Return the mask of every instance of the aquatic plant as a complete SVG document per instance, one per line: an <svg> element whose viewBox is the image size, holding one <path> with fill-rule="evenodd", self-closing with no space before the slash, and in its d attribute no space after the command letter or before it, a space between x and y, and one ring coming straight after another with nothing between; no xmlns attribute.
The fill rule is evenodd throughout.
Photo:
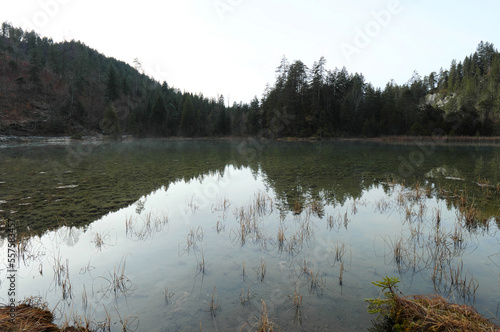
<svg viewBox="0 0 500 332"><path fill-rule="evenodd" d="M218 234L224 230L225 228L225 227L219 219L216 224L216 230Z"/></svg>
<svg viewBox="0 0 500 332"><path fill-rule="evenodd" d="M315 293L320 297L323 295L323 291L326 286L326 279L322 273L320 276L320 272L319 269L316 273L312 270L310 270L309 273L308 279L310 287L309 290L310 294Z"/></svg>
<svg viewBox="0 0 500 332"><path fill-rule="evenodd" d="M216 288L215 285L212 294L211 299L209 302L205 301L206 302L208 306L208 310L207 310L211 315L213 319L216 316L217 312L221 310L218 300L217 301L215 297L216 289Z"/></svg>
<svg viewBox="0 0 500 332"><path fill-rule="evenodd" d="M343 278L344 266L342 261L340 267L339 281L339 285L342 286L343 284Z"/></svg>
<svg viewBox="0 0 500 332"><path fill-rule="evenodd" d="M334 267L335 263L336 262L340 262L347 251L347 247L345 245L342 241L338 240L335 244L335 261L333 265Z"/></svg>
<svg viewBox="0 0 500 332"><path fill-rule="evenodd" d="M198 261L198 265L197 276L200 274L205 275L206 275L205 261L204 250L202 249L200 250L201 256L201 258L199 262Z"/></svg>
<svg viewBox="0 0 500 332"><path fill-rule="evenodd" d="M175 294L171 292L170 293L167 287L165 287L164 290L164 295L165 303L167 306L170 300Z"/></svg>
<svg viewBox="0 0 500 332"><path fill-rule="evenodd" d="M240 303L244 306L249 305L250 303L251 298L253 298L253 294L250 291L250 285L246 293L244 289L241 289L240 296Z"/></svg>
<svg viewBox="0 0 500 332"><path fill-rule="evenodd" d="M279 251L282 252L284 247L284 243L286 238L285 237L285 232L283 227L284 226L280 224L278 231L278 233L277 238Z"/></svg>
<svg viewBox="0 0 500 332"><path fill-rule="evenodd" d="M260 265L256 268L253 269L256 271L258 280L261 282L263 282L265 276L267 271L267 267L265 262L262 258L261 261Z"/></svg>
<svg viewBox="0 0 500 332"><path fill-rule="evenodd" d="M295 288L293 296L289 296L288 295L289 299L293 300L293 308L295 312L294 315L294 323L302 325L302 307L303 295L299 293L297 288Z"/></svg>
<svg viewBox="0 0 500 332"><path fill-rule="evenodd" d="M310 213L315 215L320 218L322 218L324 215L324 203L319 199L315 198L311 200L311 201L309 204L309 211Z"/></svg>
<svg viewBox="0 0 500 332"><path fill-rule="evenodd" d="M261 313L260 318L254 317L253 318L254 323L250 325L250 322L246 322L241 328L240 331L243 331L246 326L249 328L245 330L247 331L270 332L278 331L282 331L279 326L270 319L267 311L267 307L264 300L261 300Z"/></svg>
<svg viewBox="0 0 500 332"><path fill-rule="evenodd" d="M117 299L120 295L129 296L134 292L137 287L125 274L126 262L126 256L124 256L118 265L114 267L113 272L108 270L108 277L102 276L98 277L104 282L104 285L101 281L101 288L99 292L102 293L102 297L107 298L112 292Z"/></svg>

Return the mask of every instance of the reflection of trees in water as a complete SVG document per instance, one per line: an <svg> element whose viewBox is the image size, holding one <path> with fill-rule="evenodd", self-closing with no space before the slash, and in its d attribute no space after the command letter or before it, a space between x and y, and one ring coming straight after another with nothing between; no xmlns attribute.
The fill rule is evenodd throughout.
<svg viewBox="0 0 500 332"><path fill-rule="evenodd" d="M360 198L365 190L382 185L387 193L390 189L388 181L402 182L408 188L413 189L419 186L430 188L429 193L445 200L447 207L463 211L464 206L474 206L478 211L477 220L494 218L498 221L500 189L498 185L500 172L500 152L490 148L462 147L436 147L435 153L424 160L419 167L414 167L414 174L410 177L402 177L399 172L400 162L404 156L411 155L412 149L407 147L370 144L343 144L295 143L293 144L277 144L265 150L258 160L266 183L275 190L279 201L293 212L294 202L299 201L303 206L309 201L320 200L329 205L345 204L346 200Z"/></svg>
<svg viewBox="0 0 500 332"><path fill-rule="evenodd" d="M15 208L17 221L21 228L30 225L30 229L40 232L57 227L57 220L65 220L67 225L80 226L86 225L110 211L115 211L134 203L141 197L177 181L201 180L209 176L223 177L229 164L238 169L249 167L254 177L262 176L266 185L276 192L278 204L292 212L296 203L306 206L310 201L318 201L330 205L344 204L347 200L361 198L363 192L380 185L389 190L387 181L393 178L409 187L414 187L417 183L432 186L435 193L446 200L448 207L457 207L462 192L466 192L468 197L485 217L496 217L499 209L497 185L500 181L500 151L490 148L451 146L435 147L434 152L413 165L411 176L403 178L401 168L403 161L409 161L418 147L371 143L271 142L262 143L252 154L241 154L240 141L157 141L142 140L125 143L108 143L98 146L74 168L69 167L63 175L64 184L78 184L75 188L61 190L56 188L60 180L55 180L49 164L35 169L49 173L36 187L22 181L5 189L6 204L2 205L4 212ZM65 148L61 146L30 150L20 158L14 153L8 156L9 163L2 166L15 166L25 173L33 171L34 164L40 164L39 160L51 160L64 164L66 156ZM21 197L30 197L29 205L19 205Z"/></svg>

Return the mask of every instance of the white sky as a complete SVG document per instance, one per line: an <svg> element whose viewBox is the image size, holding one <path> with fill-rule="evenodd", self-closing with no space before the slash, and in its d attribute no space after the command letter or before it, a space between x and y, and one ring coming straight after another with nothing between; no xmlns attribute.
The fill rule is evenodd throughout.
<svg viewBox="0 0 500 332"><path fill-rule="evenodd" d="M249 102L256 94L260 99L267 83L274 84L275 70L284 54L290 62L300 59L309 67L322 56L326 57L328 69L347 67L349 72L363 72L367 81L381 88L392 79L401 84L407 82L415 69L422 77L443 67L448 68L453 59L461 60L474 51L481 40L492 42L496 47L500 48L500 2L491 0L474 1L450 0L222 0L123 0L119 1L99 0L1 0L0 19L59 41L72 39L79 40L107 56L111 56L131 64L136 56L142 62L147 74L176 88L213 97L223 93L226 102Z"/></svg>

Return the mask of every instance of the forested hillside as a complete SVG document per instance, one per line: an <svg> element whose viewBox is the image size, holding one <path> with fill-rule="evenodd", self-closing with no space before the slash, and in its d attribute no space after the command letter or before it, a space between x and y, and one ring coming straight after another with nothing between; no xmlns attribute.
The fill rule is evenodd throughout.
<svg viewBox="0 0 500 332"><path fill-rule="evenodd" d="M223 96L210 98L175 89L166 82L158 82L144 74L140 60L134 60L133 66L106 56L78 41L57 42L3 22L0 33L0 135L81 135L104 134L118 136L122 134L161 137L178 136L201 137L205 136L328 137L371 137L389 135L430 135L438 130L441 135L500 135L500 55L492 44L481 42L474 53L459 62L453 61L449 69L431 73L423 77L415 73L406 84L400 85L390 82L382 89L374 87L360 74L348 73L345 68L328 70L323 56L309 68L300 59L290 63L284 56L277 68L275 83L266 87L260 99L256 97L247 104L225 105Z"/></svg>

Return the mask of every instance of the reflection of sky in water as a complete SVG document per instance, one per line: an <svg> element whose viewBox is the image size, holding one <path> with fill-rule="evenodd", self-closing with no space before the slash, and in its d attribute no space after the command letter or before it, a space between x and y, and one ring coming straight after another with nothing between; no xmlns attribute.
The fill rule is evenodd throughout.
<svg viewBox="0 0 500 332"><path fill-rule="evenodd" d="M117 322L120 316L139 317L140 331L198 330L201 322L203 329L238 329L247 319L260 314L260 298L265 300L271 315L285 330L296 329L290 297L296 289L304 295L304 329L325 328L350 331L365 330L373 317L367 314L365 298L378 296L378 291L369 282L399 274L390 245L420 223L423 229L422 242L432 236L433 228L430 221L439 206L441 213L440 229L452 231L456 217L454 209L447 210L445 204L434 199L427 200L425 221L406 222L404 209L397 204L397 191L388 195L380 185L364 190L359 200L347 199L343 205L324 206L324 216L307 215L307 206L298 217L290 211L284 211L283 225L286 239L290 241L309 222L310 234L295 255L279 251L276 238L280 217L275 194L266 184L261 174L255 175L250 168L227 165L223 175L216 173L185 181L178 181L149 194L128 207L102 217L84 229L62 227L58 231L46 233L41 239L32 238L32 252L38 251L45 255L21 263L18 285L20 296L40 295L49 302L51 308L56 305L67 314L74 312L83 313L82 305L84 289L89 303L88 312L93 312L96 320L104 319L103 305ZM471 236L462 257L454 258L455 265L463 258L465 268L471 270L481 286L476 295L477 303L494 313L497 302L499 269L489 257L498 253L498 236L491 228L488 233ZM262 239L249 237L243 247L238 239L240 229L236 210L250 206L259 192L268 194L274 203L274 209L256 219L262 234ZM415 274L411 269L403 271L401 290L410 293L433 293L433 287L427 270ZM73 299L61 301L61 287L55 285L53 268L58 257L64 265L67 259ZM123 266L130 287L128 296L108 290L113 273ZM300 274L304 263L326 281L322 291L311 291L307 277ZM339 286L340 263L333 259L336 245L345 244L343 287ZM214 286L222 309L213 320L207 310ZM239 297L242 288L245 292L250 288L252 296L251 306L242 306ZM267 264L267 273L262 283L257 278L257 272L262 259ZM188 233L197 231L200 225L204 232L197 234L192 247L187 247ZM206 275L197 270L204 258ZM335 227L328 228L328 216L335 219ZM225 210L220 207L225 198L231 205ZM166 305L165 288L173 294ZM242 278L242 263L245 262L247 279ZM104 242L99 249L97 233ZM218 232L217 222L224 226ZM41 263L43 275L38 271Z"/></svg>

